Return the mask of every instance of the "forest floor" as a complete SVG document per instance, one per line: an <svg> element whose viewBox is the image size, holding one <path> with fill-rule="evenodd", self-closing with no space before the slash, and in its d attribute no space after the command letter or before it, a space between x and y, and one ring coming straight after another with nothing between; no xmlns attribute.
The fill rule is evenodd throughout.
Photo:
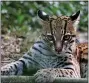
<svg viewBox="0 0 89 83"><path fill-rule="evenodd" d="M6 64L10 63L17 60L23 55L25 51L22 49L25 48L24 44L23 43L23 39L21 38L17 38L12 36L6 35L1 35L1 66L5 65Z"/></svg>

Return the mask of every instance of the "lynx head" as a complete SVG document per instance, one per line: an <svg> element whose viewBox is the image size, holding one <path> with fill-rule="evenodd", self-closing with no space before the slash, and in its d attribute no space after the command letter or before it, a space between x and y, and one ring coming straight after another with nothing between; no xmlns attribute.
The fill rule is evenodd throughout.
<svg viewBox="0 0 89 83"><path fill-rule="evenodd" d="M79 21L80 11L79 11L76 13L70 16L50 16L44 12L40 10L38 11L38 15L42 20L43 25L44 33L43 33L46 38L53 42L54 46L55 49L58 53L62 51L63 47L63 45L64 45L70 41L72 39L70 38L76 37L76 26L77 26Z"/></svg>

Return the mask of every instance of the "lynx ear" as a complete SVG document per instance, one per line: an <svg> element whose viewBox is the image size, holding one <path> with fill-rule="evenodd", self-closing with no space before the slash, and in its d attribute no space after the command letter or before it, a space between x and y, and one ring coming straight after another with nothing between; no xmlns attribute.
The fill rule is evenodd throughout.
<svg viewBox="0 0 89 83"><path fill-rule="evenodd" d="M79 19L80 19L80 11L78 11L78 12L70 16L71 20L73 21Z"/></svg>
<svg viewBox="0 0 89 83"><path fill-rule="evenodd" d="M38 15L41 19L45 21L48 20L49 20L49 15L48 15L44 12L40 10L38 10Z"/></svg>
<svg viewBox="0 0 89 83"><path fill-rule="evenodd" d="M78 12L70 16L71 20L73 21L73 25L75 28L75 30L77 30L79 21L80 19L80 11L78 11Z"/></svg>

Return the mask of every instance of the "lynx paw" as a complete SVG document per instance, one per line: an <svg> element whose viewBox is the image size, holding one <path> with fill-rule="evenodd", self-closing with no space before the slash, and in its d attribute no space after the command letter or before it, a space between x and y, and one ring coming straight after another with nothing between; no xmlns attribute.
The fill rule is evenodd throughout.
<svg viewBox="0 0 89 83"><path fill-rule="evenodd" d="M51 72L46 70L47 69L41 69L43 70L38 70L38 72L34 75L35 79L35 82L38 83L52 83L54 79L54 78Z"/></svg>
<svg viewBox="0 0 89 83"><path fill-rule="evenodd" d="M16 72L12 71L14 69L10 69L12 68L8 65L1 67L1 75L12 75Z"/></svg>

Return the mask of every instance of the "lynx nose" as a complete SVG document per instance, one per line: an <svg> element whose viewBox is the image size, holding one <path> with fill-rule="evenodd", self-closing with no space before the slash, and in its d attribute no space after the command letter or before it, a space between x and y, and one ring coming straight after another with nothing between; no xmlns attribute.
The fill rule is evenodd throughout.
<svg viewBox="0 0 89 83"><path fill-rule="evenodd" d="M62 51L62 43L58 42L57 42L55 47L55 51L59 53Z"/></svg>

